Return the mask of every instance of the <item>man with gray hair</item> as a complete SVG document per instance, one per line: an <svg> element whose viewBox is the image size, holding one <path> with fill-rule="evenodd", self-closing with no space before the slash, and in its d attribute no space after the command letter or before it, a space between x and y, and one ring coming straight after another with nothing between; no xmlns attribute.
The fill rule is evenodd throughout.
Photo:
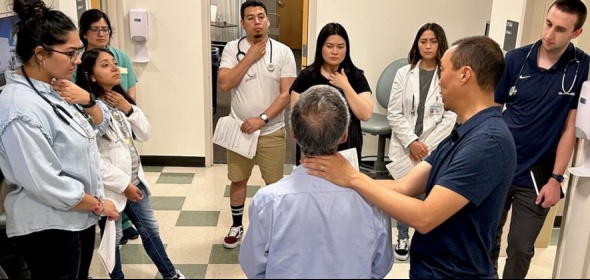
<svg viewBox="0 0 590 280"><path fill-rule="evenodd" d="M495 240L497 227L516 165L516 149L512 135L502 117L501 108L494 103L494 90L503 73L505 65L503 53L499 45L490 38L483 36L475 36L458 40L446 51L441 60L439 83L445 109L456 113L460 125L426 158L398 180L377 181L357 171L342 157L338 155L312 157L301 161L310 174L327 179L336 184L354 189L393 218L408 224L416 230L410 251L410 279L492 279L496 277L496 272L489 256ZM423 201L414 197L425 194Z"/></svg>
<svg viewBox="0 0 590 280"><path fill-rule="evenodd" d="M258 191L253 198L249 208L250 225L241 246L239 260L242 268L248 278L384 278L389 272L393 264L393 256L390 218L351 189L342 188L324 179L306 174L308 169L299 165L291 175ZM302 94L292 110L291 117L291 135L296 141L302 152L302 158L334 154L338 145L346 140L349 116L349 111L345 101L339 92L331 86L319 85L310 88Z"/></svg>

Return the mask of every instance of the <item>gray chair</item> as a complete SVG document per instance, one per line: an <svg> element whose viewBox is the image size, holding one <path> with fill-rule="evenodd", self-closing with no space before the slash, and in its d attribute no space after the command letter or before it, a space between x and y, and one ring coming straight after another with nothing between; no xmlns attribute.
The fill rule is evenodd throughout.
<svg viewBox="0 0 590 280"><path fill-rule="evenodd" d="M361 122L361 130L365 133L378 136L378 146L377 155L371 156L363 156L363 159L368 158L375 158L373 165L367 164L367 161L361 160L361 170L367 172L380 175L389 173L384 165L388 164L385 160L385 151L386 139L390 138L392 131L388 123L387 116L383 114L373 112L370 120L366 122ZM384 69L379 78L376 88L375 93L377 101L382 108L387 109L390 97L392 84L398 69L408 64L407 58L402 58L392 62Z"/></svg>

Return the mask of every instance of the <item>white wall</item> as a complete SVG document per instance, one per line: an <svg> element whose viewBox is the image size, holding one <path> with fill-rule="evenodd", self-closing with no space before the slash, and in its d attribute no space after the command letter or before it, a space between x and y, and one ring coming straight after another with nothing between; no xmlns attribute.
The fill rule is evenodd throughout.
<svg viewBox="0 0 590 280"><path fill-rule="evenodd" d="M115 31L112 45L123 50L133 57L135 50L133 42L129 39L128 20L129 8L142 7L148 10L150 37L147 43L151 61L143 64L133 64L138 77L138 103L147 114L152 125L152 138L139 146L142 155L201 157L205 157L207 166L212 163L211 125L211 109L211 65L209 45L209 1L175 0L172 5L169 1L128 0L124 1L108 1L109 16L113 22ZM44 0L47 4L62 11L76 21L75 0ZM8 0L0 0L0 12L9 11Z"/></svg>
<svg viewBox="0 0 590 280"><path fill-rule="evenodd" d="M520 46L522 34L522 29L525 24L522 20L525 15L525 11L527 0L493 0L492 11L490 15L490 29L489 36L499 44L501 48L503 47L507 20L519 22L516 47Z"/></svg>
<svg viewBox="0 0 590 280"><path fill-rule="evenodd" d="M397 59L406 57L409 51L417 30L424 24L428 22L436 22L444 28L450 44L458 39L468 36L484 34L486 21L490 20L493 0L422 0L418 1L400 0L372 0L368 1L346 0L310 0L308 50L309 65L313 61L317 34L326 23L333 22L339 22L346 28L351 42L351 56L355 64L364 71L373 91L374 91L380 74L389 63ZM366 135L362 154L367 155L376 154L377 141L375 136ZM386 109L382 108L374 101L375 112L385 113Z"/></svg>
<svg viewBox="0 0 590 280"><path fill-rule="evenodd" d="M146 63L133 63L139 81L137 87L138 103L148 116L152 126L152 138L140 146L141 155L202 157L206 157L207 165L212 164L211 123L211 66L209 44L209 1L177 0L173 2L142 0L129 0L125 1L109 1L107 11L116 31L112 41L112 45L123 50L133 59L136 45L130 40L128 18L129 8L144 8L148 10L149 36L147 43L149 51L150 61Z"/></svg>

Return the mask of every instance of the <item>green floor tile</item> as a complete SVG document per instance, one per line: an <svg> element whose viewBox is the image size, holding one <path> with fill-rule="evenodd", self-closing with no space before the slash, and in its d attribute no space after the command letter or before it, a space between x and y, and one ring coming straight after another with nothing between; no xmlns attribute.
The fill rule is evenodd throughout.
<svg viewBox="0 0 590 280"><path fill-rule="evenodd" d="M143 166L144 173L145 172L162 172L164 168L163 166Z"/></svg>
<svg viewBox="0 0 590 280"><path fill-rule="evenodd" d="M185 197L165 197L153 196L155 197L150 197L150 199L151 205L153 210L181 210L185 200Z"/></svg>
<svg viewBox="0 0 590 280"><path fill-rule="evenodd" d="M194 177L194 173L161 173L156 183L169 184L191 184Z"/></svg>
<svg viewBox="0 0 590 280"><path fill-rule="evenodd" d="M125 244L120 247L121 263L124 264L153 264L153 262L146 252L142 244ZM167 244L164 244L165 249L167 246Z"/></svg>
<svg viewBox="0 0 590 280"><path fill-rule="evenodd" d="M292 164L285 164L284 166L284 170L283 175L289 175L293 172L294 168L294 165Z"/></svg>
<svg viewBox="0 0 590 280"><path fill-rule="evenodd" d="M256 192L260 189L260 186L256 185L248 185L247 188L247 196L248 198L252 198ZM225 194L224 192L224 197L229 197L230 193L230 185L226 185Z"/></svg>
<svg viewBox="0 0 590 280"><path fill-rule="evenodd" d="M239 260L238 260L240 245L233 249L227 249L223 247L223 244L213 244L210 257L208 264L239 264Z"/></svg>
<svg viewBox="0 0 590 280"><path fill-rule="evenodd" d="M174 267L180 271L186 278L187 279L205 279L207 267L209 265L205 264L174 264ZM155 278L156 279L163 279L161 275L158 272Z"/></svg>
<svg viewBox="0 0 590 280"><path fill-rule="evenodd" d="M218 211L181 211L175 226L209 226L213 227L217 226L219 218L220 212Z"/></svg>
<svg viewBox="0 0 590 280"><path fill-rule="evenodd" d="M560 228L553 228L552 231L551 238L550 236L549 246L556 246L558 243L558 241L560 233Z"/></svg>

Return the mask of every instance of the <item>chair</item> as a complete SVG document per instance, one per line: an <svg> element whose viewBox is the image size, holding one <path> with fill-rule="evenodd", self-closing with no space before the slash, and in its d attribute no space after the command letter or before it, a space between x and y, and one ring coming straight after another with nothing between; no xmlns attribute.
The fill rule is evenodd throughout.
<svg viewBox="0 0 590 280"><path fill-rule="evenodd" d="M361 158L376 158L372 165L362 161L360 168L363 171L380 175L389 173L385 166L387 163L385 160L385 151L386 139L391 137L392 130L388 123L387 116L383 114L373 112L369 121L365 122L361 122L361 130L365 133L378 136L378 146L377 155L368 156L364 156ZM389 101L392 84L398 69L408 64L407 60L405 57L392 62L384 69L379 78L375 92L377 101L381 107L387 109Z"/></svg>

